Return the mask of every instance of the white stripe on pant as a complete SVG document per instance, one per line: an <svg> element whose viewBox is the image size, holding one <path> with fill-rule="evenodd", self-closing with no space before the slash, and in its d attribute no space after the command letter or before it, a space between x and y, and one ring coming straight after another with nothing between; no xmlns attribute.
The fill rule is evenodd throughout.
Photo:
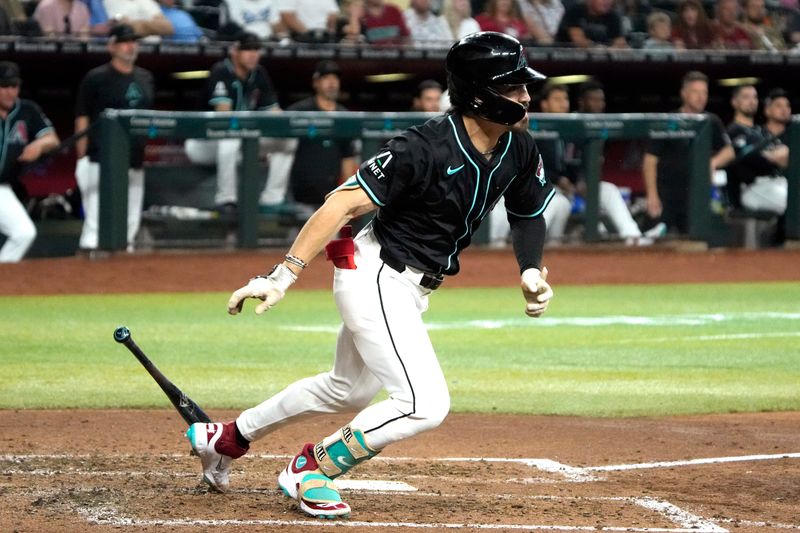
<svg viewBox="0 0 800 533"><path fill-rule="evenodd" d="M430 291L415 284L403 275L383 264L379 256L380 249L369 224L356 239L356 270L335 269L334 296L343 321L338 337L334 365L331 371L298 381L256 407L244 411L236 422L245 437L253 441L260 438L284 424L317 414L360 411L350 423L352 427L364 431L368 445L377 451L389 444L438 426L449 412L450 400L446 382L422 319L422 314L427 308ZM390 399L368 405L382 387L388 391ZM303 357L303 353L290 353L284 357Z"/></svg>

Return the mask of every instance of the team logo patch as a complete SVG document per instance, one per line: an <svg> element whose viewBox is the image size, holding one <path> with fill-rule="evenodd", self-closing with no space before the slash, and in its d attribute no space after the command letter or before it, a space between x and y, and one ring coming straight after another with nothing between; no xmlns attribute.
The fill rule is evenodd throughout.
<svg viewBox="0 0 800 533"><path fill-rule="evenodd" d="M143 98L144 94L141 88L133 81L128 87L126 92L125 97L128 103L129 108L133 108L137 107Z"/></svg>
<svg viewBox="0 0 800 533"><path fill-rule="evenodd" d="M28 131L26 123L20 121L15 123L9 134L7 143L27 145L29 142L29 138Z"/></svg>
<svg viewBox="0 0 800 533"><path fill-rule="evenodd" d="M228 95L227 87L225 85L222 81L218 81L215 85L213 92L213 97L217 98L218 97L227 97Z"/></svg>
<svg viewBox="0 0 800 533"><path fill-rule="evenodd" d="M377 155L368 161L367 166L368 170L372 173L375 178L379 180L386 177L384 171L393 158L391 151L386 151Z"/></svg>
<svg viewBox="0 0 800 533"><path fill-rule="evenodd" d="M543 188L546 184L546 179L541 156L539 156L539 159L536 172L536 177Z"/></svg>
<svg viewBox="0 0 800 533"><path fill-rule="evenodd" d="M457 173L464 168L465 164L461 164L460 166L453 168L453 167L449 165L446 170L446 172L448 176Z"/></svg>

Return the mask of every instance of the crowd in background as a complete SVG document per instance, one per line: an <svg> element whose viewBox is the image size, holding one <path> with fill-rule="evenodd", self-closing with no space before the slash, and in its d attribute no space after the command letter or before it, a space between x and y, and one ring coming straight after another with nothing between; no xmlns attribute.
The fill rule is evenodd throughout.
<svg viewBox="0 0 800 533"><path fill-rule="evenodd" d="M14 35L83 38L107 36L112 25L124 22L133 26L137 32L150 38L184 42L211 40L230 41L243 29L266 41L326 43L363 43L382 45L446 46L465 35L481 30L507 33L529 45L548 46L639 48L668 51L692 49L755 50L779 51L800 48L800 0L408 0L0 0L0 35Z"/></svg>

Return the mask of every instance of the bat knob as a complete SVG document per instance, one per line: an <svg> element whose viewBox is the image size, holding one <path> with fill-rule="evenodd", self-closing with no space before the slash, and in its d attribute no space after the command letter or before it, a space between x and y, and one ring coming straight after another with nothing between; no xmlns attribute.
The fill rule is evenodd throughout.
<svg viewBox="0 0 800 533"><path fill-rule="evenodd" d="M115 329L114 334L114 338L117 342L122 343L129 339L131 337L130 330L124 326L120 326Z"/></svg>

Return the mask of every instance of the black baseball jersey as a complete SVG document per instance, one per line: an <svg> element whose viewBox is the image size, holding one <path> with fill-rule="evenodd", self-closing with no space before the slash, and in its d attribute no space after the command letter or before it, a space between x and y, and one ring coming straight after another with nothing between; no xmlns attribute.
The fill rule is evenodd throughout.
<svg viewBox="0 0 800 533"><path fill-rule="evenodd" d="M233 64L229 58L214 64L206 85L205 96L205 103L209 109L215 109L217 105L225 103L230 104L233 111L246 111L267 109L277 104L277 99L270 79L265 69L259 65L243 80L236 75Z"/></svg>
<svg viewBox="0 0 800 533"><path fill-rule="evenodd" d="M293 199L298 202L316 205L321 205L324 201L325 195L340 183L342 159L355 156L356 150L355 141L346 139L335 139L316 137L304 137L299 139L289 179ZM289 106L286 110L293 111L321 111L314 97L310 97ZM348 111L344 106L337 104L336 111Z"/></svg>
<svg viewBox="0 0 800 533"><path fill-rule="evenodd" d="M25 146L46 134L54 131L51 122L43 113L40 107L33 101L18 98L15 105L9 112L5 119L0 118L0 183L10 183L16 181L22 164L17 160L23 151Z"/></svg>
<svg viewBox="0 0 800 533"><path fill-rule="evenodd" d="M88 116L90 124L95 124L104 109L152 109L154 98L154 84L153 75L146 70L136 66L131 74L123 73L112 67L109 62L89 71L80 84L76 107L76 116ZM134 139L132 143L131 156L131 167L138 168L142 166L145 139ZM88 154L91 161L99 162L100 148L99 132L93 130L89 135Z"/></svg>
<svg viewBox="0 0 800 533"><path fill-rule="evenodd" d="M781 143L780 139L772 139L772 135L758 126L749 126L733 122L728 128L728 133L737 157L736 161L729 165L727 169L728 173L733 176L735 181L747 184L752 183L756 177L782 174L779 167L765 158L761 152L775 147Z"/></svg>
<svg viewBox="0 0 800 533"><path fill-rule="evenodd" d="M458 254L470 244L472 235L500 197L504 197L509 217L531 218L541 216L554 193L552 184L546 179L542 161L535 142L529 133L505 133L500 139L491 159L487 160L472 144L459 114L455 113L434 118L391 139L376 155L362 164L354 178L379 208L373 223L376 239L397 260L425 271L453 275L459 271ZM349 181L343 187L355 184Z"/></svg>
<svg viewBox="0 0 800 533"><path fill-rule="evenodd" d="M690 187L691 161L690 153L691 147L691 140L679 139L659 140L649 140L645 151L658 157L657 170L657 190L662 202L663 209L661 220L671 227L677 228L680 233L688 232L689 192ZM715 115L711 113L706 113L710 121L712 130L712 155L731 143L721 120Z"/></svg>
<svg viewBox="0 0 800 533"><path fill-rule="evenodd" d="M660 139L649 141L645 151L659 158L657 171L659 188L688 190L691 165L690 150L691 140L677 139ZM706 113L710 121L712 132L712 155L732 143L719 117L712 113ZM681 112L676 110L675 114Z"/></svg>

